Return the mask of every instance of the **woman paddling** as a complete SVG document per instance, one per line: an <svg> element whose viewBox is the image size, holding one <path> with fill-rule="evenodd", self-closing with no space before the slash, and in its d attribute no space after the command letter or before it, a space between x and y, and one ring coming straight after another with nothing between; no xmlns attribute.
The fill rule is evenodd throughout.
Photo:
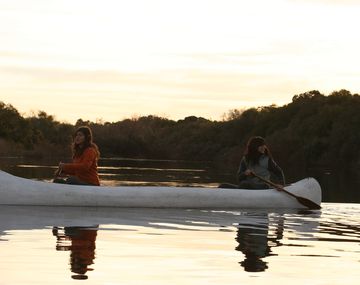
<svg viewBox="0 0 360 285"><path fill-rule="evenodd" d="M55 173L56 177L53 182L58 183L72 184L81 185L93 185L100 186L97 168L97 164L100 154L97 145L93 142L93 138L92 133L90 128L86 126L82 126L76 130L72 145L73 159L73 163L64 163L60 162L57 170ZM57 177L63 174L67 175L67 178L59 178Z"/></svg>
<svg viewBox="0 0 360 285"><path fill-rule="evenodd" d="M277 165L273 159L271 154L265 142L264 138L258 136L254 136L249 139L244 155L240 163L239 169L237 173L238 183L239 181L238 187L244 189L265 189L269 188L268 184L264 183L263 181L253 175L253 173L263 178L263 179L270 180L270 177L276 177L276 183L280 183L281 187L285 185L285 180L283 172L281 168Z"/></svg>

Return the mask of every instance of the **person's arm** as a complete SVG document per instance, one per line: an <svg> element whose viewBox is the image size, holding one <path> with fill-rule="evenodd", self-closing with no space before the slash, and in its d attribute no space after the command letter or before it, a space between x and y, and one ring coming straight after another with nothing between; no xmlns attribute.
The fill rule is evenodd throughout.
<svg viewBox="0 0 360 285"><path fill-rule="evenodd" d="M281 168L276 164L274 160L270 158L269 161L268 166L268 170L273 174L274 174L278 181L276 182L281 182L284 187L285 183L285 177L283 172Z"/></svg>
<svg viewBox="0 0 360 285"><path fill-rule="evenodd" d="M238 168L237 174L238 182L239 182L246 179L247 175L246 173L245 175L245 173L248 168L247 169L247 164L245 158L246 157L243 157L240 163L239 170Z"/></svg>

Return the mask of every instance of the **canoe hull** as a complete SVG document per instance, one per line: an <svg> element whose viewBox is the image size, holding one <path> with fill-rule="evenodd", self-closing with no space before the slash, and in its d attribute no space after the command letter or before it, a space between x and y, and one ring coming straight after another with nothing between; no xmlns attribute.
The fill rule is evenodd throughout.
<svg viewBox="0 0 360 285"><path fill-rule="evenodd" d="M57 184L26 179L14 176L0 170L0 205L7 205L61 206L76 206L81 207L85 206L104 207L170 208L306 208L295 199L285 193L273 189L261 190L228 189L210 188L184 187L170 187L130 186L110 187L84 186ZM286 187L286 190L294 194L308 199L320 205L321 201L321 189L319 183L313 178L306 178Z"/></svg>

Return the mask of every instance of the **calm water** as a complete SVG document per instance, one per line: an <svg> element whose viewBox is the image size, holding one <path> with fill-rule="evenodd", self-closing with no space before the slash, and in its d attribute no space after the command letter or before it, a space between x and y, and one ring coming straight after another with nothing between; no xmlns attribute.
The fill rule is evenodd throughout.
<svg viewBox="0 0 360 285"><path fill-rule="evenodd" d="M235 211L176 209L139 209L0 206L0 284L122 284L300 284L359 284L360 276L360 204L346 204L324 203L321 211L303 211L255 210L239 209ZM100 171L103 184L112 185L196 185L217 186L210 167L182 162L164 162L133 160L109 160ZM9 158L0 168L20 176L44 180L51 180L55 164L50 162L36 164Z"/></svg>
<svg viewBox="0 0 360 285"><path fill-rule="evenodd" d="M196 186L217 187L220 181L231 181L235 173L222 173L213 168L210 162L198 162L159 160L127 159L111 158L103 158L99 163L99 174L102 185L116 186L125 185L130 185L159 186L163 185L172 186ZM33 179L45 180L49 181L53 179L53 174L58 164L59 160L37 160L15 157L0 157L0 169L21 177Z"/></svg>
<svg viewBox="0 0 360 285"><path fill-rule="evenodd" d="M77 282L92 284L241 284L338 284L359 284L360 276L360 206L356 204L324 204L322 211L286 212L258 210L221 211L201 210L127 209L21 207L0 206L0 260L1 284L71 284Z"/></svg>

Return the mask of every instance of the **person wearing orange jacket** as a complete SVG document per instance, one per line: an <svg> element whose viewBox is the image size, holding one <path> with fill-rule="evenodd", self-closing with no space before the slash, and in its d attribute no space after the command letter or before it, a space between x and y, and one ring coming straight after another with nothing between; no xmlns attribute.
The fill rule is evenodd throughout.
<svg viewBox="0 0 360 285"><path fill-rule="evenodd" d="M97 164L100 154L97 145L93 141L93 137L92 132L90 128L86 126L82 126L76 130L72 146L73 158L72 163L64 163L60 162L57 170L55 173L56 177L53 182L58 183L70 184L83 185L93 185L98 186L100 185L97 168ZM59 178L58 176L66 174L65 175L69 176L65 178Z"/></svg>

